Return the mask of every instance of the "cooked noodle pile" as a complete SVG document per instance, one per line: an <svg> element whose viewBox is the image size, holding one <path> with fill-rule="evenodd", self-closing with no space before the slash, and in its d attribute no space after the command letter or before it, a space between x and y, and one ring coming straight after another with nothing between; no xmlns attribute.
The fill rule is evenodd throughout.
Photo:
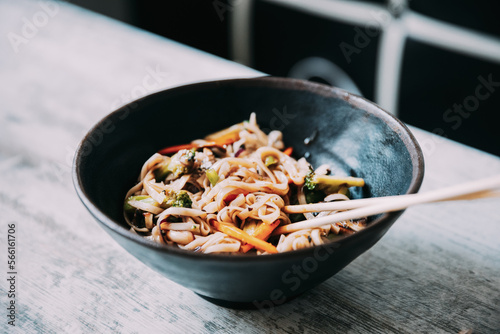
<svg viewBox="0 0 500 334"><path fill-rule="evenodd" d="M208 136L202 140L196 140L189 144L166 148L148 159L142 167L138 183L127 192L124 208L125 219L133 231L160 243L175 245L183 249L206 253L245 253L251 251L260 254L290 251L322 244L340 234L352 233L365 227L365 220L349 221L326 225L320 228L306 229L284 235L271 235L277 227L297 221L332 214L336 212L309 213L290 215L282 211L285 205L325 201L348 200L349 183L321 184L328 179L329 169L325 164L314 171L305 158L297 160L291 157L291 147L285 150L281 132L275 130L266 135L257 124L254 113L249 120Z"/></svg>

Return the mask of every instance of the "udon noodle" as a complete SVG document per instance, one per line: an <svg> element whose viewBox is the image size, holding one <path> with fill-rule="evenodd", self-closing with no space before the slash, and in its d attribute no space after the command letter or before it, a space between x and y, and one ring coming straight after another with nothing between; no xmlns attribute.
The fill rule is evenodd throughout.
<svg viewBox="0 0 500 334"><path fill-rule="evenodd" d="M280 235L271 235L277 227L297 221L336 213L330 212L295 214L286 214L283 209L286 205L327 201L349 200L349 186L359 186L363 183L338 182L343 179L333 178L336 182L328 184L330 169L324 164L314 170L305 158L295 159L291 156L291 148L285 149L281 131L272 131L267 135L258 126L254 113L249 120L190 143L164 149L150 157L144 164L140 173L139 182L127 192L124 208L124 216L132 231L159 243L174 245L182 249L206 253L242 253L251 252L261 254L284 252L320 245L339 235L353 233L365 227L365 220L347 221Z"/></svg>

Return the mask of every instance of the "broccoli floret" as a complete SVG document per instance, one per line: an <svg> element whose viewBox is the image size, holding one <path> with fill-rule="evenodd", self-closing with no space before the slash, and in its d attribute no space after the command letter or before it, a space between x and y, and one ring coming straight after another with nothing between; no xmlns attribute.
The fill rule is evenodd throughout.
<svg viewBox="0 0 500 334"><path fill-rule="evenodd" d="M305 178L305 181L304 186L309 190L313 190L316 188L317 184L318 183L313 181L313 180L315 176L314 170L310 169Z"/></svg>
<svg viewBox="0 0 500 334"><path fill-rule="evenodd" d="M192 148L192 149L188 151L185 153L184 154L185 157L188 162L191 162L195 160L196 150L196 148Z"/></svg>
<svg viewBox="0 0 500 334"><path fill-rule="evenodd" d="M181 192L178 192L175 200L172 206L176 207L180 207L191 208L192 204L192 202L188 194L184 191L179 191Z"/></svg>
<svg viewBox="0 0 500 334"><path fill-rule="evenodd" d="M184 165L181 163L176 161L170 163L168 168L169 172L173 174L174 179L176 179L185 174L189 173L190 169L189 166Z"/></svg>
<svg viewBox="0 0 500 334"><path fill-rule="evenodd" d="M323 191L319 190L307 190L307 189L304 191L305 195L307 204L308 203L317 203L323 201L323 200L326 196L326 195Z"/></svg>
<svg viewBox="0 0 500 334"><path fill-rule="evenodd" d="M155 170L155 178L157 182L164 180L168 176L172 173L173 179L177 179L181 176L190 172L195 162L196 149L194 148L190 150L182 150L177 153L173 156L168 164L160 166L159 168Z"/></svg>
<svg viewBox="0 0 500 334"><path fill-rule="evenodd" d="M316 175L312 169L311 169L306 176L304 186L309 190L323 190L326 194L337 193L341 189L355 186L362 187L364 186L364 181L362 178L348 177L341 177L322 175Z"/></svg>
<svg viewBox="0 0 500 334"><path fill-rule="evenodd" d="M161 166L154 171L156 181L159 182L163 180L172 173L174 178L175 179L189 172L189 168L178 161L171 161L170 163L165 165Z"/></svg>
<svg viewBox="0 0 500 334"><path fill-rule="evenodd" d="M175 191L171 191L165 192L166 198L164 202L162 204L163 207L180 207L191 208L192 206L192 202L187 192L183 190L176 192Z"/></svg>

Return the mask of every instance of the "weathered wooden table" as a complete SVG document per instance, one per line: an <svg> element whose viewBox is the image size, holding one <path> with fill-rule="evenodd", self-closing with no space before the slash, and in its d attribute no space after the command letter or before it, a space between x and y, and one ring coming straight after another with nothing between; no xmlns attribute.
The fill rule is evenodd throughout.
<svg viewBox="0 0 500 334"><path fill-rule="evenodd" d="M0 0L0 130L1 292L1 331L35 333L123 332L208 333L316 332L341 333L457 333L471 328L475 333L500 333L500 201L495 199L472 202L431 204L409 209L378 244L339 273L312 291L286 304L270 310L232 310L213 305L148 268L119 247L97 224L79 201L73 188L70 170L76 145L90 127L114 108L142 95L173 86L195 81L261 75L252 70L63 3ZM422 191L500 173L500 159L413 128L425 152L426 170ZM8 268L8 234L15 236L15 267ZM15 304L15 328L8 323L12 300ZM15 297L9 281L12 275L14 279Z"/></svg>

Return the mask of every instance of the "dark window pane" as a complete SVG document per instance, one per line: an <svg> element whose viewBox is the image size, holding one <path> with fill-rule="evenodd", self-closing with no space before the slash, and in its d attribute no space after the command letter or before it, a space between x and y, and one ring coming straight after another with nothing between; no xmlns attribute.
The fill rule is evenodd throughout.
<svg viewBox="0 0 500 334"><path fill-rule="evenodd" d="M257 2L255 6L253 39L254 51L254 68L278 76L288 76L290 70L300 62L312 57L318 57L323 58L334 64L352 79L366 97L373 100L374 92L374 75L375 71L377 46L379 39L379 32L372 29L367 31L366 27L357 27L328 19L300 12L292 9L263 2ZM316 81L328 81L325 77L312 73Z"/></svg>
<svg viewBox="0 0 500 334"><path fill-rule="evenodd" d="M438 1L432 0L414 0L409 2L409 7L419 13L460 26L495 35L500 37L500 26L498 17L500 12L500 7L498 1L488 0L442 0Z"/></svg>
<svg viewBox="0 0 500 334"><path fill-rule="evenodd" d="M406 44L400 91L399 106L400 118L405 122L430 131L434 131L452 139L500 156L500 132L498 128L498 121L500 114L500 65L454 53L410 40Z"/></svg>

